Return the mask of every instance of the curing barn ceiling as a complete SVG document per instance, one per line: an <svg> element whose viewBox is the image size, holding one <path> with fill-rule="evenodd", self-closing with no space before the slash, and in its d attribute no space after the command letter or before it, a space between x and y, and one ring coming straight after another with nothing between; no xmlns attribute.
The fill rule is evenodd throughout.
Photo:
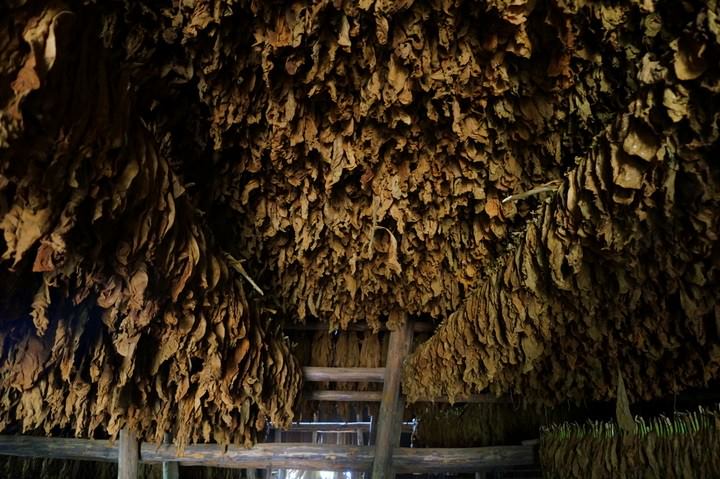
<svg viewBox="0 0 720 479"><path fill-rule="evenodd" d="M254 442L268 420L287 425L296 410L302 373L282 325L319 320L335 330L359 322L395 326L407 315L443 324L405 363L404 388L409 397L514 392L535 403L612 398L622 376L632 399L655 397L708 383L718 373L718 198L718 48L720 24L717 2L540 0L432 1L32 1L14 0L0 8L0 429L66 431L82 436L116 432L127 424L156 441L171 428L179 441Z"/></svg>

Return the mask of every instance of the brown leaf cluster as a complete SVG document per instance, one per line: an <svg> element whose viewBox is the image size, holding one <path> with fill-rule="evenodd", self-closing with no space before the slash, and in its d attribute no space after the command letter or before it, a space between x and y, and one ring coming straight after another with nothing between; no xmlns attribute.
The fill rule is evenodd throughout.
<svg viewBox="0 0 720 479"><path fill-rule="evenodd" d="M680 10L659 2L657 11L630 18L635 6L598 7L611 23L622 17L629 21L624 26L638 35L616 39L618 49L633 51L638 63L627 72L627 81L635 83L636 93L568 174L554 196L539 207L517 244L488 272L458 310L449 317L432 339L420 347L405 365L404 389L410 398L446 394L452 397L487 390L497 393L514 392L530 401L553 404L567 400L614 398L620 370L630 400L648 399L706 384L720 373L720 306L720 257L717 249L720 226L720 177L716 163L720 125L717 24L708 21L717 14L715 3L686 5ZM615 61L608 52L603 62Z"/></svg>
<svg viewBox="0 0 720 479"><path fill-rule="evenodd" d="M547 423L549 417L553 417L556 422L564 417L558 414L538 414L536 410L523 408L510 404L468 404L457 406L438 404L417 403L414 407L417 424L412 443L414 447L479 447L518 444L522 441L536 437L540 425Z"/></svg>
<svg viewBox="0 0 720 479"><path fill-rule="evenodd" d="M3 108L0 117L0 285L0 430L67 431L79 436L114 435L125 425L138 431L145 439L160 441L168 431L180 445L190 441L253 444L268 420L287 426L301 385L300 367L268 314L249 305L241 268L216 242L191 191L168 155L170 138L142 110L142 101L132 80L132 67L121 63L100 40L100 26L94 16L65 4L31 5L2 17L1 43L14 50L1 52Z"/></svg>
<svg viewBox="0 0 720 479"><path fill-rule="evenodd" d="M194 123L187 131L216 155L201 166L212 173L194 180L210 193L208 215L226 228L228 239L262 276L262 284L275 293L276 307L292 319L319 318L339 327L361 319L374 324L401 311L440 318L456 309L488 264L503 251L511 233L533 209L526 204L501 204L502 197L556 179L602 128L629 90L614 81L630 58L619 64L603 64L579 34L601 24L600 10L572 17L572 7L556 1L315 1L272 2L204 0L170 7L169 2L126 2L123 14L109 13L119 47L130 61L145 65L142 82L156 75L199 104L186 110ZM157 96L158 111L182 107Z"/></svg>
<svg viewBox="0 0 720 479"><path fill-rule="evenodd" d="M586 478L597 479L621 477L626 478L676 478L717 477L720 473L720 418L716 407L710 410L701 408L689 413L676 413L670 418L662 416L647 419L639 417L634 419L636 433L622 433L616 423L592 422L581 425L564 423L545 428L541 434L539 457L543 470L543 476L549 478Z"/></svg>

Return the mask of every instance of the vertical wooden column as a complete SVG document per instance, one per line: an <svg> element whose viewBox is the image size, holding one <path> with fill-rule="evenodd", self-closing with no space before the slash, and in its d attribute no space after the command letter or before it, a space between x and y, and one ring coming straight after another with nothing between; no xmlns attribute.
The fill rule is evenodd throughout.
<svg viewBox="0 0 720 479"><path fill-rule="evenodd" d="M282 443L282 431L279 429L275 429L275 433L274 442L277 443ZM278 479L286 479L286 469L279 469L278 472Z"/></svg>
<svg viewBox="0 0 720 479"><path fill-rule="evenodd" d="M170 461L172 462L162 462L162 479L179 479L179 466L178 462ZM167 432L164 437L164 444L171 444L171 435Z"/></svg>
<svg viewBox="0 0 720 479"><path fill-rule="evenodd" d="M120 432L118 456L118 479L137 479L139 476L139 442L135 433L124 427Z"/></svg>
<svg viewBox="0 0 720 479"><path fill-rule="evenodd" d="M392 454L393 448L398 446L400 428L398 423L401 419L402 413L398 419L398 407L400 403L400 388L402 365L405 357L410 349L412 341L412 327L406 315L403 326L391 332L385 369L384 385L378 420L372 478L376 479L395 478L392 469Z"/></svg>

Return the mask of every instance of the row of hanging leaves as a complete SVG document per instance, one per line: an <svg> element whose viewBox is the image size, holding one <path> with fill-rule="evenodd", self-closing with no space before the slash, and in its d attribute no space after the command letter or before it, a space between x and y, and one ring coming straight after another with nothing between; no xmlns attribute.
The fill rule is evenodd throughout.
<svg viewBox="0 0 720 479"><path fill-rule="evenodd" d="M564 423L546 427L541 430L539 456L545 477L552 478L676 478L717 477L720 473L720 406L701 408L695 411L651 418L635 417L635 433L624 431L614 422L591 421L584 423Z"/></svg>
<svg viewBox="0 0 720 479"><path fill-rule="evenodd" d="M614 51L601 50L602 65L634 58L623 74L623 81L634 90L589 149L552 189L554 193L538 207L514 246L487 271L461 306L445 320L431 340L420 346L405 364L403 387L410 398L447 395L455 397L488 391L549 405L573 401L614 399L620 370L631 402L660 397L692 387L703 387L720 373L720 307L720 258L716 252L720 225L720 178L715 160L720 144L720 96L718 63L720 39L717 2L684 3L680 10L674 2L643 2L641 6L618 2L614 9L628 21L593 32L594 38L614 39Z"/></svg>

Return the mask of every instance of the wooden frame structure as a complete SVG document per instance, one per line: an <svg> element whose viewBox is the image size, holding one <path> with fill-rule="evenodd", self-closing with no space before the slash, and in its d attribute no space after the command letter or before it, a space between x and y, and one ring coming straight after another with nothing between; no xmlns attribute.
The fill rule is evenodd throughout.
<svg viewBox="0 0 720 479"><path fill-rule="evenodd" d="M178 465L255 469L281 469L281 478L285 469L297 469L372 472L371 478L392 478L399 473L475 472L491 468L517 466L531 466L537 464L534 445L524 445L474 448L413 448L399 447L400 433L407 426L403 422L404 401L400 393L402 364L411 347L413 331L424 331L428 328L406 320L404 327L391 331L386 366L382 368L342 368L304 367L303 371L306 382L336 381L349 382L383 382L383 391L308 391L304 399L323 401L381 402L374 446L360 446L296 443L261 443L250 449L212 444L187 446L180 451L165 438L164 444L140 443L132 431L122 430L118 441L18 436L0 436L0 455L118 462L118 479L137 479L139 462L163 465L164 477L174 479L178 477ZM375 427L369 423L358 422L341 424L303 423L289 430L335 433L354 432L360 434ZM466 398L454 398L455 402L506 402L484 394ZM428 401L446 402L448 398L427 398Z"/></svg>

